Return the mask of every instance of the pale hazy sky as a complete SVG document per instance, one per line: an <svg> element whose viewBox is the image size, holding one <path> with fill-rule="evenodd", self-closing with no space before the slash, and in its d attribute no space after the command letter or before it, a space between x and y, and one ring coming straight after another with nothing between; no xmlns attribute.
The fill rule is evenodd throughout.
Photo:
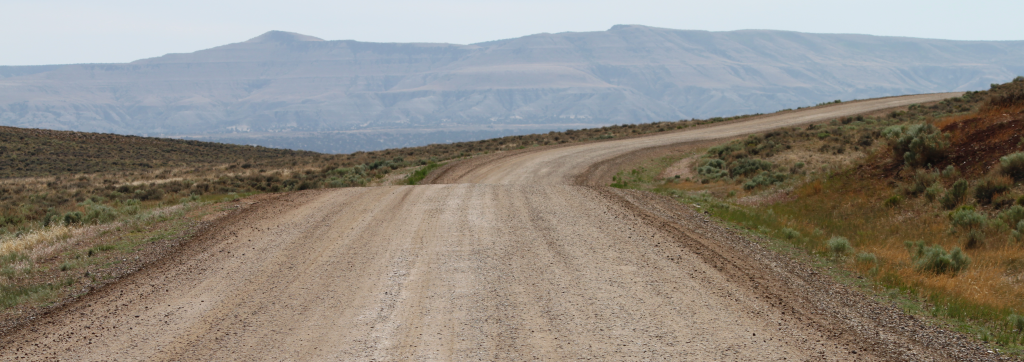
<svg viewBox="0 0 1024 362"><path fill-rule="evenodd" d="M353 1L300 0L287 1L239 0L220 1L210 0L145 1L129 0L0 0L0 65L24 65L111 62L125 62L177 52L188 52L246 40L270 30L292 31L331 40L350 39L377 42L444 42L465 44L549 32L606 30L616 24L637 24L667 28L717 31L747 29L770 29L820 33L850 33L964 40L1024 40L1024 1L958 0L907 1L893 0L828 1L778 0L730 0L670 1L648 0L615 1L597 0L399 0Z"/></svg>

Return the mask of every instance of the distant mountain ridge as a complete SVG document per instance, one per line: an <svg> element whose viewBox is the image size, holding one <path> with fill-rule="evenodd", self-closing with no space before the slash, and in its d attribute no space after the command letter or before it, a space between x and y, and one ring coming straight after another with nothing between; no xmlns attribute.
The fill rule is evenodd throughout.
<svg viewBox="0 0 1024 362"><path fill-rule="evenodd" d="M633 25L618 25L606 31L535 35L468 45L415 43L368 43L349 40L329 41L306 35L273 30L250 40L184 54L173 54L122 64L82 64L58 66L0 67L0 125L206 139L329 152L348 152L550 130L767 112L839 99L858 99L905 94L985 89L1024 73L1024 41L956 41L840 34L815 34L761 30L718 32L675 30Z"/></svg>

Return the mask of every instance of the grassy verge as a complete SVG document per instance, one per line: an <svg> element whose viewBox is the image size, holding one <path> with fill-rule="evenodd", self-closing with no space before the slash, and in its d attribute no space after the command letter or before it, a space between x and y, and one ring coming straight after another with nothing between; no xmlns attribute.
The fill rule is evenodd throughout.
<svg viewBox="0 0 1024 362"><path fill-rule="evenodd" d="M698 155L672 155L650 160L614 176L610 186L658 192L695 206L728 224L767 238L771 248L829 271L839 282L856 286L884 302L898 304L906 311L984 341L1003 353L1020 357L1024 351L1024 234L1024 204L1019 204L1024 189L1017 174L1024 166L1024 143L1012 130L1024 123L1022 107L1016 104L993 106L1004 86L993 87L992 93L977 93L925 107L916 105L890 114L841 119L803 128L784 129L708 148ZM658 177L672 160L691 158L690 178ZM1002 93L1024 94L1024 78L1010 84L1019 89Z"/></svg>
<svg viewBox="0 0 1024 362"><path fill-rule="evenodd" d="M130 273L151 261L162 257L164 252L193 236L200 219L209 214L231 209L226 205L248 195L228 194L224 195L210 195L185 201L177 205L135 210L117 215L110 222L89 225L77 224L69 225L59 222L17 236L9 235L0 240L0 317L4 324L75 298Z"/></svg>
<svg viewBox="0 0 1024 362"><path fill-rule="evenodd" d="M408 185L416 185L424 179L429 173L438 168L445 165L447 163L440 163L432 162L411 173L406 179L405 183Z"/></svg>

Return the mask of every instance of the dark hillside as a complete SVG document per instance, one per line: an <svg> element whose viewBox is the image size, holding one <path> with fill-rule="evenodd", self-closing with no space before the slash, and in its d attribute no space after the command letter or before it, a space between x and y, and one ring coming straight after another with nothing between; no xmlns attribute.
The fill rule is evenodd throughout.
<svg viewBox="0 0 1024 362"><path fill-rule="evenodd" d="M238 162L256 162L279 166L294 159L308 158L320 155L314 152L277 149L255 146L243 146L206 142L119 135L6 127L0 126L0 178L52 176L65 173L89 173L131 171L159 167L187 167Z"/></svg>

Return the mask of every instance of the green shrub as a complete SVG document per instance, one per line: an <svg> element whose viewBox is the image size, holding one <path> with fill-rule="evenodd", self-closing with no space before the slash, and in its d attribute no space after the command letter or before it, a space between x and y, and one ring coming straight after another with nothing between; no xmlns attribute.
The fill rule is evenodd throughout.
<svg viewBox="0 0 1024 362"><path fill-rule="evenodd" d="M1016 314L1012 314L1008 316L1007 321L1010 327L1014 330L1019 333L1024 333L1024 316Z"/></svg>
<svg viewBox="0 0 1024 362"><path fill-rule="evenodd" d="M953 165L948 165L941 173L943 178L951 179L954 178L959 177L959 173Z"/></svg>
<svg viewBox="0 0 1024 362"><path fill-rule="evenodd" d="M1010 154L1000 158L1001 172L1006 175L1016 180L1024 180L1024 152L1015 152L1017 153Z"/></svg>
<svg viewBox="0 0 1024 362"><path fill-rule="evenodd" d="M179 201L180 204L184 204L192 202L197 202L201 199L199 195L193 194L189 194L191 195L181 198Z"/></svg>
<svg viewBox="0 0 1024 362"><path fill-rule="evenodd" d="M762 186L770 186L779 183L784 182L786 178L786 174L780 173L763 171L751 179L744 183L743 188L746 190L750 190Z"/></svg>
<svg viewBox="0 0 1024 362"><path fill-rule="evenodd" d="M791 240L800 238L801 234L797 231L793 229L789 228L782 228L781 232L784 238Z"/></svg>
<svg viewBox="0 0 1024 362"><path fill-rule="evenodd" d="M1016 228L1015 230L1011 230L1011 239L1014 241L1021 241L1024 236L1024 220L1017 222Z"/></svg>
<svg viewBox="0 0 1024 362"><path fill-rule="evenodd" d="M1007 177L986 177L979 182L975 188L975 197L978 202L983 205L991 204L993 197L1010 189L1013 184L1013 180Z"/></svg>
<svg viewBox="0 0 1024 362"><path fill-rule="evenodd" d="M952 186L940 200L941 205L946 209L953 209L955 208L965 201L968 187L967 181L960 179L953 184Z"/></svg>
<svg viewBox="0 0 1024 362"><path fill-rule="evenodd" d="M1016 196L1009 194L1009 192L1004 192L1006 193L1001 193L992 198L991 205L996 209L1002 209L1009 206L1016 204Z"/></svg>
<svg viewBox="0 0 1024 362"><path fill-rule="evenodd" d="M722 145L716 146L708 149L706 153L709 158L724 158L734 152L743 150L743 146L733 143L730 143Z"/></svg>
<svg viewBox="0 0 1024 362"><path fill-rule="evenodd" d="M882 132L892 141L891 146L895 157L902 157L905 164L914 167L934 164L945 157L946 151L950 144L948 134L943 133L937 128L930 124L919 124L905 127L897 126L887 128Z"/></svg>
<svg viewBox="0 0 1024 362"><path fill-rule="evenodd" d="M838 237L833 237L826 242L827 249L833 256L838 257L843 256L853 251L853 249L849 242L847 238L836 236Z"/></svg>
<svg viewBox="0 0 1024 362"><path fill-rule="evenodd" d="M923 241L905 243L910 253L916 269L920 271L926 271L938 274L942 274L949 273L954 275L965 269L971 262L970 258L959 249L955 247L948 252L940 245L925 246Z"/></svg>
<svg viewBox="0 0 1024 362"><path fill-rule="evenodd" d="M902 200L900 196L898 195L893 195L884 202L884 206L890 208L894 208L899 206Z"/></svg>
<svg viewBox="0 0 1024 362"><path fill-rule="evenodd" d="M866 252L862 252L857 254L856 258L856 262L862 264L868 264L873 265L878 263L877 258L874 254Z"/></svg>
<svg viewBox="0 0 1024 362"><path fill-rule="evenodd" d="M702 158L696 172L705 179L716 180L722 178L728 177L728 171L725 170L726 164L724 160L714 158L710 159L706 158Z"/></svg>
<svg viewBox="0 0 1024 362"><path fill-rule="evenodd" d="M744 158L733 161L730 165L729 172L730 177L747 176L764 171L770 171L774 165L770 162L758 159Z"/></svg>
<svg viewBox="0 0 1024 362"><path fill-rule="evenodd" d="M941 193L945 191L940 183L936 183L926 189L924 193L925 198L930 202L931 202L938 198Z"/></svg>
<svg viewBox="0 0 1024 362"><path fill-rule="evenodd" d="M981 229L987 222L987 218L969 207L965 206L949 214L949 218L951 223L951 232L967 232Z"/></svg>
<svg viewBox="0 0 1024 362"><path fill-rule="evenodd" d="M87 200L80 205L85 207L83 222L88 223L107 223L115 220L117 216L117 212L112 208L103 204L95 203L90 200Z"/></svg>
<svg viewBox="0 0 1024 362"><path fill-rule="evenodd" d="M1011 82L1002 84L993 84L989 92L990 96L989 104L992 106L1005 107L1009 107L1024 104L1024 78L1018 77Z"/></svg>
<svg viewBox="0 0 1024 362"><path fill-rule="evenodd" d="M980 247L984 245L985 241L985 235L983 231L978 229L968 231L965 237L965 245L964 243L966 249L975 249Z"/></svg>
<svg viewBox="0 0 1024 362"><path fill-rule="evenodd" d="M51 225L58 224L62 221L62 216L51 207L47 211L42 220L44 228Z"/></svg>
<svg viewBox="0 0 1024 362"><path fill-rule="evenodd" d="M63 220L66 225L77 224L82 223L84 217L82 213L77 211L73 211L65 214Z"/></svg>
<svg viewBox="0 0 1024 362"><path fill-rule="evenodd" d="M1018 205L1014 205L999 214L999 218L1011 226L1017 225L1020 221L1024 220L1024 206Z"/></svg>
<svg viewBox="0 0 1024 362"><path fill-rule="evenodd" d="M125 215L138 215L141 211L141 205L140 200L136 199L129 199L124 201L123 200L119 213Z"/></svg>
<svg viewBox="0 0 1024 362"><path fill-rule="evenodd" d="M920 169L915 172L912 183L906 187L904 191L907 195L916 196L926 191L928 187L936 183L939 178L939 173L937 172Z"/></svg>

